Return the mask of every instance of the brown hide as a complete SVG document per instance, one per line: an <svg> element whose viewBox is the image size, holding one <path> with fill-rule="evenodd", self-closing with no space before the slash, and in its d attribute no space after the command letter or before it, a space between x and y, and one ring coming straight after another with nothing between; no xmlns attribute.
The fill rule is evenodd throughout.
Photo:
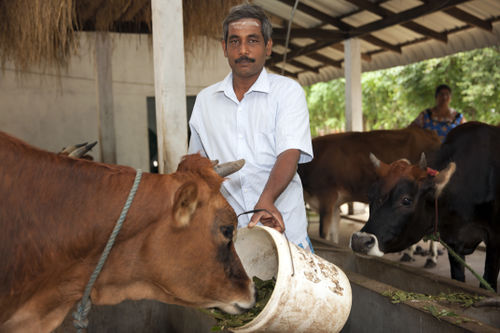
<svg viewBox="0 0 500 333"><path fill-rule="evenodd" d="M440 143L438 136L433 132L413 126L404 129L394 130L381 130L366 132L351 132L321 136L313 139L314 158L312 162L299 165L298 171L302 181L306 200L313 209L320 213L320 236L338 242L338 226L340 218L339 206L344 203L353 201L368 202L367 194L371 185L376 181L377 177L372 163L369 158L370 152L374 154L381 160L389 163L399 159L405 158L413 162L417 162L422 152L430 153L438 150Z"/></svg>
<svg viewBox="0 0 500 333"><path fill-rule="evenodd" d="M75 302L79 300L120 213L134 180L136 171L132 168L73 159L39 150L0 132L0 234L0 331L34 331L49 332L59 325ZM94 304L115 304L126 299L154 299L164 302L199 307L219 307L229 312L237 312L254 305L253 284L244 271L227 231L236 229L237 220L234 212L218 190L223 179L214 172L210 161L198 155L185 157L176 173L169 175L144 174L126 220L91 294Z"/></svg>

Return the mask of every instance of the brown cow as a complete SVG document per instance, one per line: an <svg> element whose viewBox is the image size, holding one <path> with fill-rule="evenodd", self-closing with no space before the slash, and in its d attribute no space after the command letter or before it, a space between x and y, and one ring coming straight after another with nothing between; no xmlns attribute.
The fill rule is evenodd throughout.
<svg viewBox="0 0 500 333"><path fill-rule="evenodd" d="M60 325L68 312L80 298L125 202L137 172L129 167L79 160L39 150L0 132L0 258L0 332L50 332ZM230 313L238 313L253 306L255 301L253 284L247 275L235 251L232 240L237 224L236 214L219 191L223 178L214 171L210 161L198 155L190 155L183 160L175 173L168 175L144 174L121 231L98 279L91 293L91 299L94 304L116 304L126 299L149 299L195 307L218 307Z"/></svg>
<svg viewBox="0 0 500 333"><path fill-rule="evenodd" d="M411 161L418 161L422 152L428 153L437 150L440 145L440 140L434 131L425 130L415 126L411 126L404 129L392 130L379 130L367 132L350 132L323 136L314 138L312 142L314 154L314 159L309 163L299 165L298 172L301 178L304 190L304 197L309 206L320 214L320 237L339 242L340 207L343 203L355 201L369 203L367 196L370 186L378 179L368 155L372 152L382 160L393 161L401 158L405 158Z"/></svg>

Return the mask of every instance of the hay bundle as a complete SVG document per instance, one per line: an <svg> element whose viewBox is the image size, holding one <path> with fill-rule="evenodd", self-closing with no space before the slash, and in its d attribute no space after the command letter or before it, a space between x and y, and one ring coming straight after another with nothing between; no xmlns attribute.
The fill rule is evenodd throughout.
<svg viewBox="0 0 500 333"><path fill-rule="evenodd" d="M234 6L249 1L237 0L214 0L210 1L196 0L183 0L183 13L184 31L185 49L190 52L196 48L196 36L201 36L218 39L219 41L222 37L222 23L225 17L229 12L230 8Z"/></svg>
<svg viewBox="0 0 500 333"><path fill-rule="evenodd" d="M146 27L151 31L151 0L0 0L0 58L2 66L9 60L19 69L25 69L32 66L38 66L43 67L47 65L66 66L71 55L77 52L79 45L76 32L80 30L119 31L118 26L125 24L129 26ZM183 12L185 48L189 52L199 46L195 44L197 36L202 36L219 39L222 33L222 20L232 6L243 2L243 0L183 0Z"/></svg>
<svg viewBox="0 0 500 333"><path fill-rule="evenodd" d="M18 68L26 68L32 65L57 64L66 64L69 54L77 48L73 26L75 19L75 9L73 0L10 0L8 1L0 1L0 57L2 65L7 61L12 61Z"/></svg>

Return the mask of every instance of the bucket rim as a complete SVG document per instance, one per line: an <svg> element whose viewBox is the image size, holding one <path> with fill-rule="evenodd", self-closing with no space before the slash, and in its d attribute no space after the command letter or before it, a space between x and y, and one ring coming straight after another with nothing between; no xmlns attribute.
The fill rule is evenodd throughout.
<svg viewBox="0 0 500 333"><path fill-rule="evenodd" d="M249 232L253 229L262 230L271 239L274 246L278 264L275 287L267 303L257 316L244 325L228 329L235 332L246 330L248 329L257 330L267 323L269 319L265 318L273 313L269 313L271 306L271 304L279 302L280 295L276 291L276 287L280 282L285 284L286 276L288 275L293 278L291 265L286 266L286 262L291 262L293 266L293 259L291 256L291 252L288 251L288 245L293 246L286 239L283 234L272 228L265 226L260 226L258 225L252 228L242 228L238 230L238 233L244 230L249 230L243 232ZM279 245L287 247L287 251L279 251L280 247Z"/></svg>

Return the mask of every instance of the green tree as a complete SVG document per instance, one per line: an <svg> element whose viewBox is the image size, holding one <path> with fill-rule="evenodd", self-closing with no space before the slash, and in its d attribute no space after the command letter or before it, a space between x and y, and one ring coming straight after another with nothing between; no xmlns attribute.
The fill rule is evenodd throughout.
<svg viewBox="0 0 500 333"><path fill-rule="evenodd" d="M439 84L446 83L453 89L451 106L464 114L467 120L476 120L492 124L500 124L500 47L491 47L456 54L437 59L432 59L404 66L400 66L384 70L363 73L362 77L364 130L401 128L406 126L423 110L434 105L434 91ZM345 104L345 79L337 79L329 82L315 84L305 88L310 112L311 128L313 136L332 130L343 130L345 126L344 108Z"/></svg>

